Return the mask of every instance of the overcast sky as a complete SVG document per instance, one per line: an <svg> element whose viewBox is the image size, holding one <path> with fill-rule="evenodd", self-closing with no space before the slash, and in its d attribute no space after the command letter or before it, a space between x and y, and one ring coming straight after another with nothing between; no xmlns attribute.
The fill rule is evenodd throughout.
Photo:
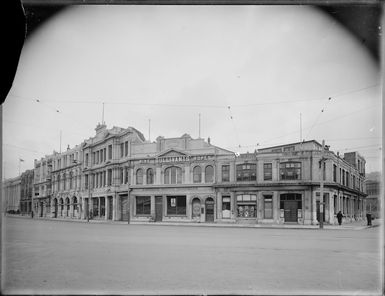
<svg viewBox="0 0 385 296"><path fill-rule="evenodd" d="M381 124L380 68L367 51L351 34L323 12L309 6L76 6L66 9L39 28L25 42L13 86L3 106L3 178L18 176L19 158L25 160L21 165L21 171L33 168L33 160L60 150L60 131L62 131L62 152L69 144L71 148L95 134L94 128L102 119L102 102L105 103L104 119L109 129L114 126L138 128L149 139L149 119L151 119L150 140L154 141L157 136L176 137L188 133L194 138L199 137L199 114L201 114L201 138L210 137L213 144L237 152L244 152L275 145L300 141L300 113L302 117L302 139L324 141L336 152L359 151L367 160L367 172L380 170Z"/></svg>

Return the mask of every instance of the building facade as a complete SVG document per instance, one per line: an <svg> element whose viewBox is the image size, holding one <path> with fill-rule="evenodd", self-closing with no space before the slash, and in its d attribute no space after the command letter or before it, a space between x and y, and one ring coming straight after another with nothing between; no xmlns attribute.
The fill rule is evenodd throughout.
<svg viewBox="0 0 385 296"><path fill-rule="evenodd" d="M21 185L20 194L20 213L23 215L30 215L32 211L32 201L34 182L34 170L27 170L21 174Z"/></svg>
<svg viewBox="0 0 385 296"><path fill-rule="evenodd" d="M56 152L35 162L34 179L33 209L37 217L69 219L96 219L137 222L169 222L279 224L285 223L306 224L318 224L320 220L320 206L324 206L323 221L330 224L336 223L336 214L341 210L347 222L362 219L366 213L366 195L364 191L365 169L365 159L356 152L346 153L342 156L333 152L315 140L265 148L254 152L237 155L231 151L216 146L201 138L195 139L187 134L174 138L159 137L153 142L147 141L141 132L131 127L126 128L114 127L108 130L105 124L98 124L95 135L76 146L61 153ZM320 198L321 182L323 189L323 199Z"/></svg>
<svg viewBox="0 0 385 296"><path fill-rule="evenodd" d="M19 177L11 178L4 181L3 182L3 208L6 213L20 213L20 198L21 180L20 175Z"/></svg>
<svg viewBox="0 0 385 296"><path fill-rule="evenodd" d="M365 187L367 195L366 212L371 213L373 217L378 218L381 216L381 207L383 202L383 198L380 198L381 194L381 174L377 172L373 172L375 173L368 174L367 178L365 181Z"/></svg>

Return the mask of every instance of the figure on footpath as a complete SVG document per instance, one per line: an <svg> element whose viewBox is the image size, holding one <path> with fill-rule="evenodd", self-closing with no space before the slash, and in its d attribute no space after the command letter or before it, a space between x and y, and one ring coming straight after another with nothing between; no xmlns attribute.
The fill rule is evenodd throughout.
<svg viewBox="0 0 385 296"><path fill-rule="evenodd" d="M341 225L342 223L343 214L342 214L340 210L337 214L337 216L338 224Z"/></svg>
<svg viewBox="0 0 385 296"><path fill-rule="evenodd" d="M367 220L367 224L368 226L372 226L372 218L371 213L367 213L366 216Z"/></svg>

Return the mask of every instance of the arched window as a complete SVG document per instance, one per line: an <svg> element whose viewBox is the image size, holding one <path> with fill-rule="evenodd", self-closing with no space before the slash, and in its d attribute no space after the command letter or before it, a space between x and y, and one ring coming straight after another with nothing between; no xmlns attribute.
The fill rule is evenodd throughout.
<svg viewBox="0 0 385 296"><path fill-rule="evenodd" d="M142 169L138 169L136 172L136 184L143 184L143 171Z"/></svg>
<svg viewBox="0 0 385 296"><path fill-rule="evenodd" d="M182 169L178 167L174 166L173 166L166 169L165 168L164 175L164 184L181 184L182 182Z"/></svg>
<svg viewBox="0 0 385 296"><path fill-rule="evenodd" d="M60 198L60 203L59 201L60 207L60 214L62 217L63 213L64 207L64 202L62 198Z"/></svg>
<svg viewBox="0 0 385 296"><path fill-rule="evenodd" d="M152 167L151 169L150 167L147 171L146 176L146 180L147 184L153 184L154 182L154 175Z"/></svg>
<svg viewBox="0 0 385 296"><path fill-rule="evenodd" d="M70 200L67 196L65 203L66 203L66 216L70 215L69 214L70 208Z"/></svg>
<svg viewBox="0 0 385 296"><path fill-rule="evenodd" d="M209 165L210 166L206 166L205 171L205 183L212 183L214 180L214 170L213 166Z"/></svg>
<svg viewBox="0 0 385 296"><path fill-rule="evenodd" d="M201 183L202 179L202 171L200 166L195 166L193 170L193 183Z"/></svg>

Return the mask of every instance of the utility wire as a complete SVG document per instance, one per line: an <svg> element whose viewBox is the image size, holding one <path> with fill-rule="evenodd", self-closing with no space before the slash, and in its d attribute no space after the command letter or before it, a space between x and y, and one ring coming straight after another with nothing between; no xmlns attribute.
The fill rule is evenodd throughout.
<svg viewBox="0 0 385 296"><path fill-rule="evenodd" d="M231 109L230 105L229 104L228 109L230 117L230 119L232 123L236 136L238 144L238 148L241 148L238 132L238 131L235 124Z"/></svg>

